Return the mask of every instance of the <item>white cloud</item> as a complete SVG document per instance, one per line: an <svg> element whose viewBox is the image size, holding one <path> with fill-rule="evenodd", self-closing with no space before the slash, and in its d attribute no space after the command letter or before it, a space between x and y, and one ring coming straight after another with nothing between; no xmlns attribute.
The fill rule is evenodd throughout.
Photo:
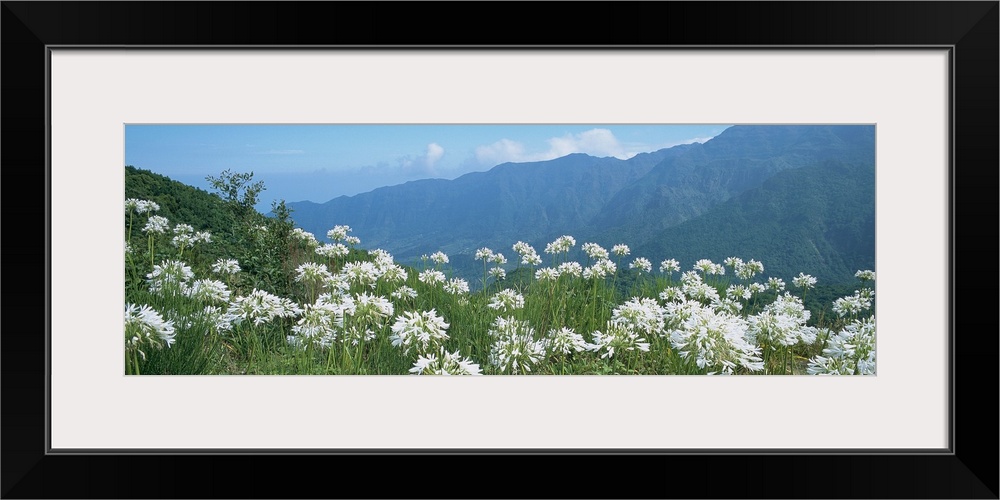
<svg viewBox="0 0 1000 500"><path fill-rule="evenodd" d="M633 152L628 152L609 129L592 129L576 134L568 134L547 139L548 150L529 153L523 143L504 138L492 144L477 147L475 151L476 160L482 165L491 166L506 162L528 162L549 160L575 153L583 153L599 157L611 156L626 159L641 151Z"/></svg>
<svg viewBox="0 0 1000 500"><path fill-rule="evenodd" d="M578 134L568 134L561 137L551 138L548 141L550 148L547 154L554 158L573 153L585 153L593 156L604 157L610 156L625 159L628 155L624 148L609 129L592 129Z"/></svg>
<svg viewBox="0 0 1000 500"><path fill-rule="evenodd" d="M524 144L507 139L502 139L492 144L477 147L475 151L475 155L478 162L483 165L491 166L506 162L531 161L526 159Z"/></svg>
<svg viewBox="0 0 1000 500"><path fill-rule="evenodd" d="M444 154L444 148L436 143L430 143L427 147L427 151L425 157L425 161L428 167L432 167L441 159Z"/></svg>

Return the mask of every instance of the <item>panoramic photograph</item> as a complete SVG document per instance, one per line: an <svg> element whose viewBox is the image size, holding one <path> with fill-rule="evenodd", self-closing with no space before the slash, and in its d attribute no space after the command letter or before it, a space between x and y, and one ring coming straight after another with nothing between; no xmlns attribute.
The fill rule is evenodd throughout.
<svg viewBox="0 0 1000 500"><path fill-rule="evenodd" d="M875 125L597 124L314 125L260 124L129 124L125 126L123 238L125 279L123 373L136 375L876 375L875 309L876 133Z"/></svg>

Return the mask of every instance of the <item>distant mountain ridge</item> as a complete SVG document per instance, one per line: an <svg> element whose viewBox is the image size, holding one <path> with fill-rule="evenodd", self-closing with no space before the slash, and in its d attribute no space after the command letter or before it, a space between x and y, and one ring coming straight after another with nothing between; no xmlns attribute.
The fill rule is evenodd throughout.
<svg viewBox="0 0 1000 500"><path fill-rule="evenodd" d="M760 207L767 204L759 198L739 196L755 191L760 196L822 197L822 186L808 180L814 177L831 181L830 172L863 177L849 186L837 185L843 203L865 207L866 212L830 212L828 203L793 205L813 218L860 217L874 219L874 186L875 126L842 125L826 126L735 125L704 144L689 144L635 156L628 160L575 154L543 162L501 164L485 172L470 173L453 180L420 180L356 195L339 197L325 203L299 202L288 204L298 225L322 238L334 224L349 224L366 248L384 248L404 262L438 250L460 257L452 262L471 262L471 254L483 246L508 253L512 244L519 240L530 242L541 252L545 243L563 234L608 246L624 242L654 262L671 256L656 254L677 248L663 245L664 238L676 238L680 234L705 234L697 220L743 211L739 207L751 202L748 211L773 218L778 215ZM753 240L748 233L761 230L757 220L750 220L742 227L730 227L716 238L685 241L686 254L706 256L718 247L737 248L739 242ZM844 269L875 258L842 257L843 250L834 245L819 251L832 253L815 262L844 262L824 272L830 279L849 279ZM789 170L802 170L801 177L790 176L807 186L797 196L790 181L779 182L779 188L760 189L770 180ZM773 241L781 234L781 226L767 225ZM874 230L865 242L859 246L874 249ZM831 220L811 228L849 224ZM805 240L794 240L796 245L806 245ZM766 263L767 256L753 257ZM681 261L686 268L694 263Z"/></svg>

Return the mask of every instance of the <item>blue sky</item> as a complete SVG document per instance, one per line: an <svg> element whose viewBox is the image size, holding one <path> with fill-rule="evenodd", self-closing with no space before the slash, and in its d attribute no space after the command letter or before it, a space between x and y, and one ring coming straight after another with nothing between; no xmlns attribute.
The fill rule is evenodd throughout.
<svg viewBox="0 0 1000 500"><path fill-rule="evenodd" d="M623 158L680 144L705 141L721 133L727 125L462 125L125 125L125 164L159 173L178 181L211 191L206 175L218 176L223 170L254 173L254 181L263 181L266 189L261 195L258 209L266 213L273 200L324 202L341 195L354 195L380 187L423 178L452 179L469 172L487 170L500 163L546 160L579 152L601 157L610 156Z"/></svg>

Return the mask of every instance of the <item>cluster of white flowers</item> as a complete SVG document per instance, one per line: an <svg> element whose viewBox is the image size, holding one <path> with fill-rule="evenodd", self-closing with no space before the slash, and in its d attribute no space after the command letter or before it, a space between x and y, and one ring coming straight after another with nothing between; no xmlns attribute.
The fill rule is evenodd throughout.
<svg viewBox="0 0 1000 500"><path fill-rule="evenodd" d="M163 296L173 296L185 294L189 281L195 276L190 267L178 260L167 260L158 265L154 265L152 272L147 274L147 282L151 292Z"/></svg>
<svg viewBox="0 0 1000 500"><path fill-rule="evenodd" d="M583 352L591 349L591 345L584 340L583 336L571 329L566 327L557 329L553 329L549 331L545 344L549 354L567 355L573 352Z"/></svg>
<svg viewBox="0 0 1000 500"><path fill-rule="evenodd" d="M446 331L450 325L444 321L443 317L439 316L433 308L429 311L404 311L401 315L397 316L394 324L391 328L390 340L393 346L401 347L405 353L409 353L411 349L415 349L418 353L427 353L440 347L449 337Z"/></svg>
<svg viewBox="0 0 1000 500"><path fill-rule="evenodd" d="M352 247L356 246L360 244L360 238L359 238L355 236L348 236L344 238L344 240L346 244Z"/></svg>
<svg viewBox="0 0 1000 500"><path fill-rule="evenodd" d="M537 265L542 263L541 258L532 246L522 241L517 241L511 249L521 257L520 263L526 265Z"/></svg>
<svg viewBox="0 0 1000 500"><path fill-rule="evenodd" d="M289 299L273 295L263 290L253 289L250 294L236 298L230 303L229 312L235 316L234 324L241 324L245 321L251 322L256 326L266 323L276 318L286 318L293 317L301 312L300 307Z"/></svg>
<svg viewBox="0 0 1000 500"><path fill-rule="evenodd" d="M582 274L583 278L587 279L594 278L601 279L616 273L617 269L617 265L612 261L608 259L600 259L591 266L583 270ZM577 275L574 273L567 273L564 274ZM564 265L569 263L564 263L560 268Z"/></svg>
<svg viewBox="0 0 1000 500"><path fill-rule="evenodd" d="M823 349L823 354L811 359L807 368L807 373L815 375L873 375L875 371L875 317L852 321L839 332L831 335L827 341L827 347Z"/></svg>
<svg viewBox="0 0 1000 500"><path fill-rule="evenodd" d="M776 292L784 291L786 287L786 283L781 278L773 277L769 277L767 281L767 288Z"/></svg>
<svg viewBox="0 0 1000 500"><path fill-rule="evenodd" d="M668 259L661 262L660 268L660 272L664 274L674 272L680 272L680 266L678 261L674 259Z"/></svg>
<svg viewBox="0 0 1000 500"><path fill-rule="evenodd" d="M347 282L373 288L375 287L380 275L379 269L371 262L350 262L346 263L340 273L346 278Z"/></svg>
<svg viewBox="0 0 1000 500"><path fill-rule="evenodd" d="M705 275L725 275L725 267L721 264L716 264L708 259L700 259L694 265L693 270L700 271Z"/></svg>
<svg viewBox="0 0 1000 500"><path fill-rule="evenodd" d="M426 269L428 270L423 271L418 274L418 280L424 283L429 285L433 285L440 284L445 282L447 278L443 272L431 269Z"/></svg>
<svg viewBox="0 0 1000 500"><path fill-rule="evenodd" d="M568 235L564 235L559 237L554 241L548 244L543 252L550 254L568 253L571 248L576 245L576 239Z"/></svg>
<svg viewBox="0 0 1000 500"><path fill-rule="evenodd" d="M459 294L469 293L470 289L467 281L461 278L453 278L444 284L443 288L447 293L455 295L461 295Z"/></svg>
<svg viewBox="0 0 1000 500"><path fill-rule="evenodd" d="M804 306L801 299L786 292L766 307L759 314L748 317L748 340L759 345L768 345L775 349L779 346L791 346L799 343L810 345L816 341L817 331L815 327L806 326L811 314Z"/></svg>
<svg viewBox="0 0 1000 500"><path fill-rule="evenodd" d="M794 286L807 289L814 288L818 280L810 275L808 275L800 272L800 274L792 280Z"/></svg>
<svg viewBox="0 0 1000 500"><path fill-rule="evenodd" d="M652 264L647 258L641 257L636 257L630 265L629 264L630 269L637 269L642 272L651 273L652 269Z"/></svg>
<svg viewBox="0 0 1000 500"><path fill-rule="evenodd" d="M628 245L622 244L617 244L612 247L612 253L618 256L626 256L630 254L630 249Z"/></svg>
<svg viewBox="0 0 1000 500"><path fill-rule="evenodd" d="M333 259L346 256L350 251L348 247L341 243L328 244L316 247L315 253L325 258Z"/></svg>
<svg viewBox="0 0 1000 500"><path fill-rule="evenodd" d="M301 242L310 247L317 247L319 243L314 234L310 232L306 231L301 228L294 228L291 232L292 238Z"/></svg>
<svg viewBox="0 0 1000 500"><path fill-rule="evenodd" d="M351 232L352 228L347 225L336 225L331 229L327 233L327 237L331 240L337 242L345 240L347 237L347 233Z"/></svg>
<svg viewBox="0 0 1000 500"><path fill-rule="evenodd" d="M480 366L468 358L463 358L459 353L459 351L449 352L442 347L438 352L418 355L418 358L409 372L413 374L422 375L482 375Z"/></svg>
<svg viewBox="0 0 1000 500"><path fill-rule="evenodd" d="M240 266L237 260L231 259L218 259L212 266L212 271L217 274L228 275L234 275L240 272L241 270Z"/></svg>
<svg viewBox="0 0 1000 500"><path fill-rule="evenodd" d="M541 282L550 281L554 281L558 279L559 275L559 271L554 268L540 268L535 273L535 279Z"/></svg>
<svg viewBox="0 0 1000 500"><path fill-rule="evenodd" d="M593 331L593 343L589 349L598 352L602 352L601 358L612 358L616 352L620 354L624 351L636 351L649 352L649 344L630 323L612 319L607 322L604 331Z"/></svg>
<svg viewBox="0 0 1000 500"><path fill-rule="evenodd" d="M633 297L629 301L614 308L612 312L612 321L629 325L636 331L649 336L653 335L664 336L665 320L664 321L665 310L654 299Z"/></svg>
<svg viewBox="0 0 1000 500"><path fill-rule="evenodd" d="M216 280L206 279L200 279L195 281L184 291L185 295L199 301L210 303L214 302L219 303L228 303L231 293L225 283Z"/></svg>
<svg viewBox="0 0 1000 500"><path fill-rule="evenodd" d="M689 271L682 274L681 280L682 284L681 289L686 297L707 304L720 301L720 297L717 290L703 281L701 275L694 271Z"/></svg>
<svg viewBox="0 0 1000 500"><path fill-rule="evenodd" d="M437 265L440 265L449 263L449 257L445 254L441 250L430 255L429 259Z"/></svg>
<svg viewBox="0 0 1000 500"><path fill-rule="evenodd" d="M386 324L389 317L393 315L394 311L394 306L389 300L383 297L375 295L370 295L366 292L354 295L354 308L349 313L357 323L376 328L380 328Z"/></svg>
<svg viewBox="0 0 1000 500"><path fill-rule="evenodd" d="M176 224L173 230L175 235L171 241L174 246L182 249L193 245L200 242L207 243L211 241L211 236L209 232L205 231L195 232L193 227L187 224Z"/></svg>
<svg viewBox="0 0 1000 500"><path fill-rule="evenodd" d="M747 286L740 284L735 284L729 286L726 291L726 297L732 300L750 300L752 296L752 292Z"/></svg>
<svg viewBox="0 0 1000 500"><path fill-rule="evenodd" d="M855 275L858 278L863 282L868 281L875 281L875 275L874 271L870 270L858 270Z"/></svg>
<svg viewBox="0 0 1000 500"><path fill-rule="evenodd" d="M600 259L606 259L610 256L607 250L596 243L589 242L584 244L580 247L587 256L591 259L597 260Z"/></svg>
<svg viewBox="0 0 1000 500"><path fill-rule="evenodd" d="M493 277L496 280L500 280L505 279L506 275L506 270L501 267L494 267L489 269L489 276Z"/></svg>
<svg viewBox="0 0 1000 500"><path fill-rule="evenodd" d="M869 288L863 288L860 290L856 290L852 296L842 297L835 300L832 307L833 311L841 317L852 315L856 315L870 308L874 298L874 291Z"/></svg>
<svg viewBox="0 0 1000 500"><path fill-rule="evenodd" d="M694 301L688 301L667 309L668 322L675 326L669 333L670 342L683 359L693 359L698 368L720 373L732 374L736 368L741 366L752 371L763 370L763 362L760 356L760 348L748 341L746 337L748 325L745 319L738 316L723 313L719 314L711 308Z"/></svg>
<svg viewBox="0 0 1000 500"><path fill-rule="evenodd" d="M169 221L166 217L153 215L148 219L142 230L144 232L152 234L165 234L169 228Z"/></svg>
<svg viewBox="0 0 1000 500"><path fill-rule="evenodd" d="M315 286L333 279L333 275L329 271L324 265L310 262L306 262L298 266L295 271L295 281Z"/></svg>
<svg viewBox="0 0 1000 500"><path fill-rule="evenodd" d="M567 275L565 276L579 277L583 274L583 269L580 263L573 261L561 263L557 268L558 274L560 276Z"/></svg>
<svg viewBox="0 0 1000 500"><path fill-rule="evenodd" d="M497 317L488 333L494 340L489 357L489 362L502 373L508 372L512 374L527 373L531 371L532 367L545 358L546 354L546 342L542 340L536 340L534 330L527 321L503 317Z"/></svg>
<svg viewBox="0 0 1000 500"><path fill-rule="evenodd" d="M399 299L408 298L412 299L417 297L417 292L413 288L403 285L405 286L401 286L390 294L393 298Z"/></svg>
<svg viewBox="0 0 1000 500"><path fill-rule="evenodd" d="M170 347L175 341L175 329L173 323L166 320L150 306L125 303L125 339L127 349L136 351L146 360L146 355L141 346L148 345L158 349L164 346Z"/></svg>
<svg viewBox="0 0 1000 500"><path fill-rule="evenodd" d="M745 263L741 262L735 265L734 270L735 274L741 279L748 280L761 273L763 273L764 268L761 262L752 259Z"/></svg>
<svg viewBox="0 0 1000 500"><path fill-rule="evenodd" d="M492 309L496 310L502 313L515 311L524 307L524 296L512 289L504 289L492 296L488 305Z"/></svg>
<svg viewBox="0 0 1000 500"><path fill-rule="evenodd" d="M292 328L292 334L285 338L291 346L304 349L310 346L321 348L329 348L336 339L338 331L344 326L344 316L345 308L340 305L320 299L314 304L305 305L297 322Z"/></svg>
<svg viewBox="0 0 1000 500"><path fill-rule="evenodd" d="M134 211L140 214L150 212L159 211L160 207L157 203L149 200L141 200L133 198L125 199L125 209L128 211Z"/></svg>

